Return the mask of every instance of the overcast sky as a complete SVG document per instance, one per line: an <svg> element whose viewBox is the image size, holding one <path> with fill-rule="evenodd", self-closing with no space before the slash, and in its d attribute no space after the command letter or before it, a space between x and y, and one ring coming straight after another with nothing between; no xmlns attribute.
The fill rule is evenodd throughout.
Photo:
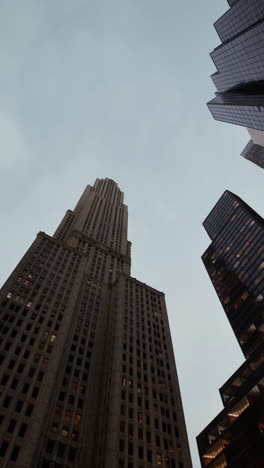
<svg viewBox="0 0 264 468"><path fill-rule="evenodd" d="M0 282L4 282L40 230L52 235L66 210L73 207L87 184L92 184L97 177L113 178L124 192L129 209L129 238L132 242L132 275L156 288L165 292L194 466L199 467L195 437L222 408L218 389L243 361L242 354L200 259L210 242L201 225L204 219L225 189L232 190L263 216L263 170L238 156L249 139L244 129L213 121L205 103L214 96L214 88L209 76L215 71L208 53L220 43L212 24L228 8L225 0L214 1L146 0L2 0L0 8L0 45L1 63L0 86L0 147L1 261Z"/></svg>

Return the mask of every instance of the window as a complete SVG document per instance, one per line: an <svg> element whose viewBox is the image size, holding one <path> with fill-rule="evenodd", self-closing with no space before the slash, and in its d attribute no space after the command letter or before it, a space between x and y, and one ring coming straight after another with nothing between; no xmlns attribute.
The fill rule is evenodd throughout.
<svg viewBox="0 0 264 468"><path fill-rule="evenodd" d="M3 405L5 408L9 408L8 407L11 401L11 397L10 396L6 396L5 400L4 400Z"/></svg>
<svg viewBox="0 0 264 468"><path fill-rule="evenodd" d="M55 416L60 416L62 411L61 407L56 407L55 410Z"/></svg>
<svg viewBox="0 0 264 468"><path fill-rule="evenodd" d="M21 347L17 346L15 352L16 356L17 354L18 356L21 351Z"/></svg>
<svg viewBox="0 0 264 468"><path fill-rule="evenodd" d="M61 433L63 437L68 437L69 433L69 429L68 427L64 425L62 428L62 429Z"/></svg>
<svg viewBox="0 0 264 468"><path fill-rule="evenodd" d="M46 452L48 453L52 453L53 450L55 445L55 441L54 440L48 439L47 445L46 448Z"/></svg>
<svg viewBox="0 0 264 468"><path fill-rule="evenodd" d="M27 348L25 352L24 353L23 359L24 357L24 359L28 359L29 358L29 354L30 354L28 349ZM30 342L29 344L31 344Z"/></svg>
<svg viewBox="0 0 264 468"><path fill-rule="evenodd" d="M28 377L31 378L33 377L35 372L35 368L31 368L28 374Z"/></svg>
<svg viewBox="0 0 264 468"><path fill-rule="evenodd" d="M22 393L27 393L30 385L28 384L30 383L25 383L22 390Z"/></svg>
<svg viewBox="0 0 264 468"><path fill-rule="evenodd" d="M16 420L12 419L11 419L8 426L7 430L9 433L13 433L14 429L16 425Z"/></svg>
<svg viewBox="0 0 264 468"><path fill-rule="evenodd" d="M1 385L4 386L5 386L9 378L9 376L8 375L4 375L1 381Z"/></svg>
<svg viewBox="0 0 264 468"><path fill-rule="evenodd" d="M21 410L23 406L24 402L20 400L18 400L16 406L15 411L19 413Z"/></svg>
<svg viewBox="0 0 264 468"><path fill-rule="evenodd" d="M66 446L63 444L59 443L58 447L57 456L62 458L63 456L64 458L65 450Z"/></svg>
<svg viewBox="0 0 264 468"><path fill-rule="evenodd" d="M74 430L72 433L72 438L71 436L72 440L77 441L78 439L78 431Z"/></svg>
<svg viewBox="0 0 264 468"><path fill-rule="evenodd" d="M9 369L13 369L13 368L15 364L15 360L11 360L9 363L8 367Z"/></svg>
<svg viewBox="0 0 264 468"><path fill-rule="evenodd" d="M19 429L19 433L18 435L23 438L25 435L27 428L27 424L21 424L20 431Z"/></svg>
<svg viewBox="0 0 264 468"><path fill-rule="evenodd" d="M67 421L71 421L72 417L72 412L71 410L67 410L65 413L64 420Z"/></svg>
<svg viewBox="0 0 264 468"><path fill-rule="evenodd" d="M124 450L124 440L122 439L120 439L119 444L119 449L122 453Z"/></svg>
<svg viewBox="0 0 264 468"><path fill-rule="evenodd" d="M74 424L80 424L81 420L81 415L78 413L77 412L74 420Z"/></svg>
<svg viewBox="0 0 264 468"><path fill-rule="evenodd" d="M133 456L133 444L134 443L130 442L128 444L128 455Z"/></svg>
<svg viewBox="0 0 264 468"><path fill-rule="evenodd" d="M74 461L76 456L76 449L73 447L71 447L69 448L68 457L70 461Z"/></svg>
<svg viewBox="0 0 264 468"><path fill-rule="evenodd" d="M20 450L20 447L18 446L14 446L14 447L11 454L10 460L12 461L16 461Z"/></svg>
<svg viewBox="0 0 264 468"><path fill-rule="evenodd" d="M32 404L29 404L28 407L27 405L26 416L30 417L32 413L33 409L34 408Z"/></svg>
<svg viewBox="0 0 264 468"><path fill-rule="evenodd" d="M129 424L128 427L128 432L130 436L133 436L133 424Z"/></svg>
<svg viewBox="0 0 264 468"><path fill-rule="evenodd" d="M7 441L3 441L0 448L0 457L4 457L8 447L8 443Z"/></svg>
<svg viewBox="0 0 264 468"><path fill-rule="evenodd" d="M125 421L120 421L120 432L125 432Z"/></svg>
<svg viewBox="0 0 264 468"><path fill-rule="evenodd" d="M151 450L148 450L147 453L147 459L148 463L152 463L152 454Z"/></svg>
<svg viewBox="0 0 264 468"><path fill-rule="evenodd" d="M18 373L22 373L24 369L25 365L24 364L20 364L17 370Z"/></svg>

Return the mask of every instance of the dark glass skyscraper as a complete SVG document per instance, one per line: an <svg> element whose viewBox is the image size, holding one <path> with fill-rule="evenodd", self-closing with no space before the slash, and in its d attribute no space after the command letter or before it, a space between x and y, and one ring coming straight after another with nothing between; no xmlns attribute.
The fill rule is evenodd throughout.
<svg viewBox="0 0 264 468"><path fill-rule="evenodd" d="M246 358L245 362L224 385L220 390L221 395L225 408L204 430L197 439L201 459L202 467L215 468L259 468L264 466L264 220L238 197L230 192L226 191L215 206L204 222L204 226L212 241L202 258L215 289L242 350Z"/></svg>
<svg viewBox="0 0 264 468"><path fill-rule="evenodd" d="M264 4L262 0L234 0L228 2L231 7L214 25L222 43L210 54L217 69L212 78L217 90L216 97L207 104L214 118L218 120L243 126L260 131L264 131ZM258 165L258 158L253 161Z"/></svg>
<svg viewBox="0 0 264 468"><path fill-rule="evenodd" d="M68 210L53 237L41 232L1 289L0 294L0 391L0 464L2 468L143 468L148 467L191 468L191 461L167 315L164 294L130 276L130 243L127 239L127 208L123 201L123 194L111 179L97 179L94 186L88 186L73 211Z"/></svg>
<svg viewBox="0 0 264 468"><path fill-rule="evenodd" d="M256 144L251 140L249 142L244 149L241 154L244 158L249 160L255 164L262 168L264 168L264 146L263 146Z"/></svg>

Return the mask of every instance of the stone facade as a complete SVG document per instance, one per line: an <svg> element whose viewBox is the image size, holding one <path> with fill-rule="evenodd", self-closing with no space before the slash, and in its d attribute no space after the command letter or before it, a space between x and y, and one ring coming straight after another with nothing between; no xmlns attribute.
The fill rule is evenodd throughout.
<svg viewBox="0 0 264 468"><path fill-rule="evenodd" d="M191 468L191 462L178 381L174 359L164 295L130 276L130 243L127 239L127 208L123 201L123 195L116 183L109 179L97 179L94 186L88 186L73 211L69 209L52 238L41 232L1 289L0 294L1 333L0 354L1 369L0 378L1 391L0 404L0 463L2 468L123 468L163 467L170 468Z"/></svg>

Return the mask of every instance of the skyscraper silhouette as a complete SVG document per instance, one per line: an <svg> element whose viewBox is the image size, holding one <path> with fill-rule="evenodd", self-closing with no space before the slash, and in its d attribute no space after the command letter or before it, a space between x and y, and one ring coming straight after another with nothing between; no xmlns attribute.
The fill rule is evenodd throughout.
<svg viewBox="0 0 264 468"><path fill-rule="evenodd" d="M204 226L212 241L202 258L214 287L228 318L246 360L219 391L225 408L202 432L197 439L201 459L202 467L215 468L260 468L264 466L264 223L263 219L242 200L231 192L226 191L217 203L204 222Z"/></svg>
<svg viewBox="0 0 264 468"><path fill-rule="evenodd" d="M191 468L191 462L166 308L163 294L130 276L130 243L127 239L127 208L123 201L123 194L111 179L97 179L94 185L87 187L73 211L68 210L53 237L41 232L1 289L0 295L1 331L0 359L1 365L0 383L1 387L0 412L0 463L2 468L89 468L141 468L146 467Z"/></svg>

